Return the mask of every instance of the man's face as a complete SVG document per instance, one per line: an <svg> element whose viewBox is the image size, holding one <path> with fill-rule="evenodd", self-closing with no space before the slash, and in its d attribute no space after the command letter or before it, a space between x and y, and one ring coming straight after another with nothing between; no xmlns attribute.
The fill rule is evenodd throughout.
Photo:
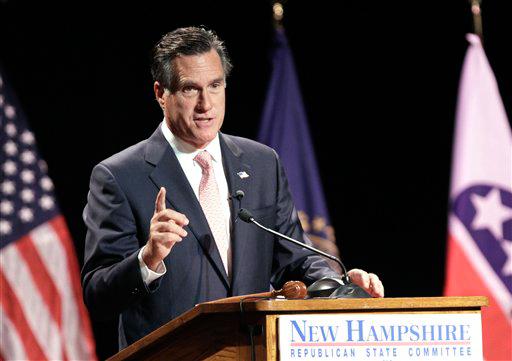
<svg viewBox="0 0 512 361"><path fill-rule="evenodd" d="M175 136L198 148L203 148L214 139L223 122L225 111L225 84L224 73L220 57L216 51L213 49L201 55L181 56L174 59L174 67L179 79L176 89L172 92L168 90L163 90L159 84L155 82L155 91L158 101L162 106L167 124Z"/></svg>

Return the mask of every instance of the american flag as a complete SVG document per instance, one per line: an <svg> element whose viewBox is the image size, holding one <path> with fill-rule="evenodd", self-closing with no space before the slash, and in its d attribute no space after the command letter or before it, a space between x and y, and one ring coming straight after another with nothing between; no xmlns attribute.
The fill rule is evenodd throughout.
<svg viewBox="0 0 512 361"><path fill-rule="evenodd" d="M473 34L468 34L469 44L460 82L452 168L451 197L452 202L449 223L449 239L447 271L445 291L445 295L486 295L489 299L489 306L482 310L484 358L488 360L512 360L512 134L494 76L486 57L479 38Z"/></svg>
<svg viewBox="0 0 512 361"><path fill-rule="evenodd" d="M0 192L0 360L96 360L94 343L87 312L83 304L79 275L79 269L72 242L64 220L58 209L53 192L53 183L47 175L46 163L39 157L33 133L29 129L20 108L16 106L14 96L0 75L0 165L1 169Z"/></svg>

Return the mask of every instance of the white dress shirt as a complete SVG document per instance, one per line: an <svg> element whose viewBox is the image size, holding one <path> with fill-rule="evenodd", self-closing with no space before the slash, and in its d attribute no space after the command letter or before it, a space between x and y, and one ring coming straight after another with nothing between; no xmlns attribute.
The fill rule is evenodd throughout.
<svg viewBox="0 0 512 361"><path fill-rule="evenodd" d="M229 201L229 192L226 178L223 167L219 136L218 134L204 149L198 149L178 138L170 131L164 119L161 125L161 129L165 138L169 143L177 158L198 200L199 200L199 188L202 175L202 169L198 163L193 158L200 152L206 150L212 157L212 165L219 192L222 202L220 206L224 214L225 224L226 239L230 239L230 223L231 215ZM166 270L164 263L161 262L156 272L149 269L142 260L142 255L145 245L140 251L138 256L142 277L145 283L148 284L165 274ZM231 255L227 255L228 263L227 268L229 277L231 272ZM172 193L168 193L170 198L172 198Z"/></svg>

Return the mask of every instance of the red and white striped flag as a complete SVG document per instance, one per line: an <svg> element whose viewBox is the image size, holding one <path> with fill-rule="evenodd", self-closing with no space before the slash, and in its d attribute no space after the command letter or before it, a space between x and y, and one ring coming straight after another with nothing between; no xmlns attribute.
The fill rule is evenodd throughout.
<svg viewBox="0 0 512 361"><path fill-rule="evenodd" d="M448 252L445 295L484 295L489 298L490 306L482 309L484 357L488 360L512 360L512 157L512 136L510 127L494 76L477 35L468 34L469 46L463 67L459 92L453 155L451 191L451 207L449 217Z"/></svg>
<svg viewBox="0 0 512 361"><path fill-rule="evenodd" d="M95 360L95 348L88 315L82 300L78 265L72 242L64 220L58 209L53 192L53 185L46 173L46 164L38 155L34 137L28 128L20 108L15 106L15 99L0 75L0 164L2 177L0 183L0 359L7 360Z"/></svg>

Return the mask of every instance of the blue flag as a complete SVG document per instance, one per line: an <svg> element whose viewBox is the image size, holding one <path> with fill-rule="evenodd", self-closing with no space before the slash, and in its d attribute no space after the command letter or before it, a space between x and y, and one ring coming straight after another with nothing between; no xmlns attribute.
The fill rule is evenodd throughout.
<svg viewBox="0 0 512 361"><path fill-rule="evenodd" d="M266 99L258 137L259 141L275 149L279 155L288 177L291 192L295 202L303 228L310 239L315 246L333 255L339 254L336 244L334 230L330 223L312 142L309 132L308 124L291 51L283 29L279 27L276 31L273 53L273 69ZM334 263L333 267L339 270L338 266Z"/></svg>

